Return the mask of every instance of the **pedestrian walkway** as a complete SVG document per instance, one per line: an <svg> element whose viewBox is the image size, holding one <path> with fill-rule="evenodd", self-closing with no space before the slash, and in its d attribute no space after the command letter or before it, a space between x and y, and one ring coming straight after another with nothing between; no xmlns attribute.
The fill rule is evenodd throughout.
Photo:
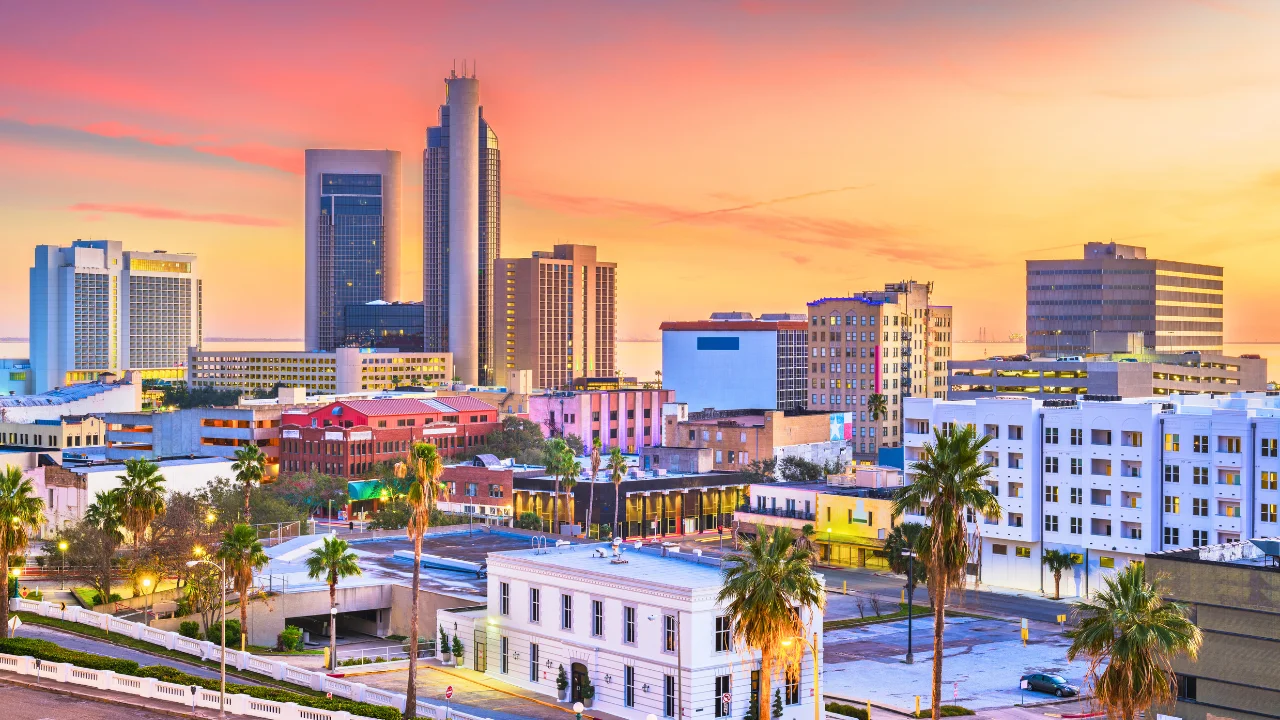
<svg viewBox="0 0 1280 720"><path fill-rule="evenodd" d="M165 665L199 677L214 679L219 678L219 671L201 665L188 663L165 656L158 656L128 647L71 633L54 628L25 622L17 631L17 637L25 637L49 641L67 649L136 661L142 666L155 665ZM253 685L258 683L229 677L230 682Z"/></svg>
<svg viewBox="0 0 1280 720"><path fill-rule="evenodd" d="M190 718L212 719L218 717L218 709L196 708L183 708L179 705L161 706L137 696L78 685L69 685L47 681L38 684L30 677L0 670L0 698L15 700L15 696L40 702L42 698L32 697L32 693L44 693L102 704L118 706L122 712L111 712L101 707L89 708L77 707L75 717L86 718L130 718L134 720L147 720L164 716ZM6 708L6 718L15 718L13 706ZM248 717L228 712L227 717ZM58 706L66 703L51 703ZM55 717L73 717L68 715Z"/></svg>

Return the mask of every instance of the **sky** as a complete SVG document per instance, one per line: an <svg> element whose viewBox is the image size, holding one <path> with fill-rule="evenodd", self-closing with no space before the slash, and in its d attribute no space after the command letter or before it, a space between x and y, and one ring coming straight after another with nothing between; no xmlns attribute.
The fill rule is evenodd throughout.
<svg viewBox="0 0 1280 720"><path fill-rule="evenodd" d="M303 150L315 147L399 149L403 154L404 284L413 300L421 293L421 154L451 69L475 66L484 110L502 145L502 255L520 257L562 241L598 245L601 258L619 263L619 339L655 339L662 320L701 318L716 310L804 312L805 302L909 279L934 281L936 302L954 305L957 340L1024 330L1024 260L1077 257L1084 242L1112 240L1146 246L1151 256L1225 266L1227 341L1280 340L1273 276L1280 261L1280 5L1270 0L1009 0L481 2L0 2L0 280L8 312L0 313L0 336L26 337L28 272L35 246L88 238L120 239L128 249L196 252L204 280L205 336L302 337L303 316Z"/></svg>

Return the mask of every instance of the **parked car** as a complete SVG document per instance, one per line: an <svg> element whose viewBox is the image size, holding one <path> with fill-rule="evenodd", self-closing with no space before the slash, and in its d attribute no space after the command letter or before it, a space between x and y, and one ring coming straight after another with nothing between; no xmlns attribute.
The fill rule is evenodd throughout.
<svg viewBox="0 0 1280 720"><path fill-rule="evenodd" d="M1020 679L1027 682L1027 689L1034 691L1055 695L1059 697L1071 697L1079 694L1079 688L1068 683L1062 676L1054 674L1037 673L1025 675Z"/></svg>

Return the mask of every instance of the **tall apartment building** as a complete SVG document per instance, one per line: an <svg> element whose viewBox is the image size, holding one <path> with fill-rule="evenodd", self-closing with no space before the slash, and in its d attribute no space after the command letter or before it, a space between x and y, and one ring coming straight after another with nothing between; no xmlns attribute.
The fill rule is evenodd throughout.
<svg viewBox="0 0 1280 720"><path fill-rule="evenodd" d="M184 377L187 348L201 346L201 288L195 255L162 251L123 251L120 241L77 240L68 246L37 245L34 265L30 271L30 350L35 393L97 379L100 373L140 370L144 379L180 379Z"/></svg>
<svg viewBox="0 0 1280 720"><path fill-rule="evenodd" d="M1230 396L1178 396L1136 399L1065 399L995 398L959 401L914 398L905 402L907 481L914 479L911 467L938 428L944 432L967 423L990 438L982 458L992 466L987 483L1004 510L1001 518L972 518L968 528L982 539L970 569L982 582L1030 590L1053 589L1053 576L1042 569L1041 558L1044 549L1059 549L1077 555L1078 568L1063 575L1062 593L1075 596L1099 588L1102 574L1152 552L1280 535L1280 450L1280 398L1260 393L1237 393Z"/></svg>
<svg viewBox="0 0 1280 720"><path fill-rule="evenodd" d="M821 299L808 303L809 363L809 410L848 411L855 415L853 433L857 460L874 460L878 447L898 447L901 441L901 401L910 397L946 398L947 365L952 349L952 308L931 303L932 283L904 282L886 284L884 291L866 291L849 297ZM874 417L870 408L874 395L884 396L885 409L882 417ZM857 450L865 443L867 451Z"/></svg>
<svg viewBox="0 0 1280 720"><path fill-rule="evenodd" d="M712 408L719 410L759 409L764 410L797 410L805 408L808 382L808 333L804 314L764 314L756 318L745 312L716 312L710 320L665 322L661 324L663 385L676 391L677 398L695 412Z"/></svg>
<svg viewBox="0 0 1280 720"><path fill-rule="evenodd" d="M401 159L399 151L311 149L305 152L305 297L306 305L305 340L307 350L330 351L344 343L344 310L347 305L400 299L400 209Z"/></svg>
<svg viewBox="0 0 1280 720"><path fill-rule="evenodd" d="M1142 333L1144 348L1157 352L1174 353L1197 350L1221 354L1223 347L1223 271L1221 267L1147 258L1146 248L1112 243L1086 243L1082 260L1027 261L1027 352L1034 355L1073 356L1093 351L1121 350L1128 333Z"/></svg>
<svg viewBox="0 0 1280 720"><path fill-rule="evenodd" d="M535 251L530 258L499 259L494 262L496 280L493 284L492 307L497 308L491 329L492 346L504 374L512 370L532 370L535 388L568 389L577 377L610 377L616 374L616 322L617 264L598 261L596 248L590 245L556 245L551 252Z"/></svg>
<svg viewBox="0 0 1280 720"><path fill-rule="evenodd" d="M493 282L493 263L500 254L501 221L500 161L497 135L484 118L479 101L479 84L475 77L458 77L452 73L446 82L446 103L439 108L439 125L428 128L424 164L424 304L427 350L453 353L456 372L463 383L493 385L500 374L491 342Z"/></svg>
<svg viewBox="0 0 1280 720"><path fill-rule="evenodd" d="M331 352L251 351L234 351L226 350L190 353L186 377L187 386L229 390L269 390L279 383L287 387L300 387L321 394L342 394L373 390L389 390L402 385L433 386L447 384L452 376L452 361L449 353L406 352L377 348L340 347Z"/></svg>

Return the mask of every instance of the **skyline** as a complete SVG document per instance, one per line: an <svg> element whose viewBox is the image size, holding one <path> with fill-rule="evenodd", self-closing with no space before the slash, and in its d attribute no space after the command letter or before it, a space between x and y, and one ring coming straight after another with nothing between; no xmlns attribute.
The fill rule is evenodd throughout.
<svg viewBox="0 0 1280 720"><path fill-rule="evenodd" d="M562 242L592 244L619 266L619 339L656 339L661 321L702 319L714 310L802 311L806 302L910 278L935 281L938 302L955 306L956 340L1023 330L1024 259L1076 258L1085 242L1113 240L1147 246L1153 256L1225 266L1227 341L1280 338L1280 319L1266 312L1271 243L1280 224L1280 151L1271 140L1277 114L1278 9L1257 1L1057 5L994 2L939 8L930 3L863 4L785 3L594 5L581 12L527 8L519 4L349 7L333 4L116 5L85 5L52 19L33 7L3 2L12 30L0 55L0 164L23 170L0 179L0 205L8 219L0 250L16 260L0 268L13 300L0 335L25 335L27 272L35 245L99 238L122 241L126 249L195 252L201 259L208 336L302 337L304 148L398 149L405 159L401 220L407 295L420 286L421 155L451 68L473 63L484 88L485 114L503 131L504 254L515 257Z"/></svg>

